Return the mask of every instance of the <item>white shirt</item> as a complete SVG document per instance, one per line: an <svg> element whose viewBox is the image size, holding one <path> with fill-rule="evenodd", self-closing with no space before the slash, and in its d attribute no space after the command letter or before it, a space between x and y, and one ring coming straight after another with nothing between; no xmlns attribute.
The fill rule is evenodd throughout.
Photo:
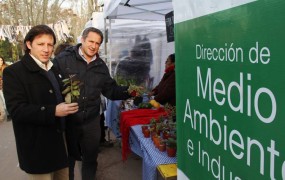
<svg viewBox="0 0 285 180"><path fill-rule="evenodd" d="M45 64L43 63L32 55L30 53L30 55L38 65L38 66L46 71L49 71L53 65L53 64L50 60L46 63L48 64Z"/></svg>
<svg viewBox="0 0 285 180"><path fill-rule="evenodd" d="M90 62L85 58L83 53L81 49L81 47L79 47L79 54L87 63L87 64L95 60L96 60L96 55L93 56Z"/></svg>

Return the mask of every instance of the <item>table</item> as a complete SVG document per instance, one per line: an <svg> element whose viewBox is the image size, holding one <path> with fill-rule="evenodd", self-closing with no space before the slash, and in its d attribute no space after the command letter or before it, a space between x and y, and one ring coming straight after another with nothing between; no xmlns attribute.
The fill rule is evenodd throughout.
<svg viewBox="0 0 285 180"><path fill-rule="evenodd" d="M152 138L145 138L141 130L141 125L136 125L131 127L129 139L129 143L132 151L141 157L142 157L143 161L143 180L156 180L157 178L157 174L156 167L161 164L166 164L177 163L177 158L175 157L168 157L165 150L165 152L163 152L159 151L154 145L151 139Z"/></svg>
<svg viewBox="0 0 285 180"><path fill-rule="evenodd" d="M108 99L107 103L106 114L105 119L106 117L106 125L113 133L117 139L119 139L121 138L120 125L120 114L122 111L126 111L130 110L129 108L134 109L132 108L136 109L136 107L135 106L122 109L122 105L123 103L125 108L128 100L110 100ZM147 94L143 94L143 102L148 102L149 100L148 96ZM130 102L130 99L129 100Z"/></svg>
<svg viewBox="0 0 285 180"><path fill-rule="evenodd" d="M121 110L120 105L121 107L122 100L115 100L117 101L108 100L107 104L106 117L106 125L113 133L117 139L121 138L120 127L119 129L120 116Z"/></svg>
<svg viewBox="0 0 285 180"><path fill-rule="evenodd" d="M130 130L132 126L145 124L149 124L151 119L153 118L157 119L161 116L166 116L167 114L164 108L160 108L156 109L137 109L121 112L120 121L120 131L122 135L121 137L122 141L122 159L125 160L126 160L128 155L131 151L129 144L129 140Z"/></svg>

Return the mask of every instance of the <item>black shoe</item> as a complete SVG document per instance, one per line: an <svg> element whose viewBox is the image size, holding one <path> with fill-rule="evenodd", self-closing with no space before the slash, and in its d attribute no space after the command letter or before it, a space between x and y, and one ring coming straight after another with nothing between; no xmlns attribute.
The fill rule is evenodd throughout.
<svg viewBox="0 0 285 180"><path fill-rule="evenodd" d="M102 141L104 142L100 142L100 146L103 147L109 147L107 148L112 147L115 145L111 142L109 141Z"/></svg>

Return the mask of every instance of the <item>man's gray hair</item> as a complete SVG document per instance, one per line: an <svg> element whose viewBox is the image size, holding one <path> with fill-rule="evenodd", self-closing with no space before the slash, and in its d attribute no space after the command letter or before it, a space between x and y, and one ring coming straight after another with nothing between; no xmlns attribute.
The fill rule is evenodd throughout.
<svg viewBox="0 0 285 180"><path fill-rule="evenodd" d="M87 35L88 37L89 32L93 32L98 34L101 38L101 40L100 44L102 44L103 40L103 33L98 29L94 27L89 27L85 29L82 33L82 38L85 39L86 39Z"/></svg>

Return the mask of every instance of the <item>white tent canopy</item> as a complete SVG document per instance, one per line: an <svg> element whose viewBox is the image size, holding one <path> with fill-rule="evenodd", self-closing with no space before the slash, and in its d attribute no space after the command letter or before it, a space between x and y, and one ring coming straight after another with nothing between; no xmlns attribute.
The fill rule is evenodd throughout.
<svg viewBox="0 0 285 180"><path fill-rule="evenodd" d="M147 40L150 46L150 51L147 51L153 55L150 58L152 62L150 66L149 76L154 86L158 83L163 75L164 71L165 61L168 55L174 52L174 42L167 43L165 17L166 14L173 11L172 0L104 0L104 7L102 16L98 13L93 13L91 22L87 23L87 26L91 26L103 29L105 33L108 29L107 37L108 43L105 43L104 51L100 56L105 57L106 62L108 62L111 72L113 71L116 75L117 68L113 69L121 62L126 62L126 59L130 59L130 63L135 61L135 59L132 55L132 52L137 45L136 40L137 38ZM148 59L148 57L143 57L142 55L141 59ZM103 18L107 21L102 22ZM145 49L141 49L142 53ZM142 76L139 73L138 76Z"/></svg>
<svg viewBox="0 0 285 180"><path fill-rule="evenodd" d="M160 21L164 21L165 19L165 14L166 14L173 10L172 4L172 0L106 0L104 3L104 17L108 19L134 19L139 20Z"/></svg>

